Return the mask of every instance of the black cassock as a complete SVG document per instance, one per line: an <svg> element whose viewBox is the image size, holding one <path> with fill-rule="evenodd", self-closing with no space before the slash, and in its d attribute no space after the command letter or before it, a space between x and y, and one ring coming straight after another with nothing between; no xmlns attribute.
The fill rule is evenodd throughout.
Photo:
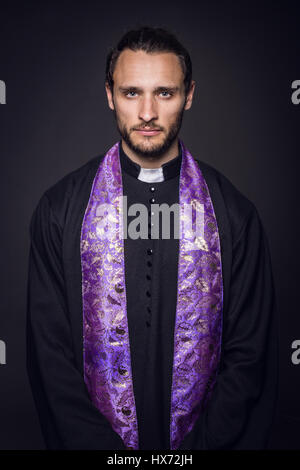
<svg viewBox="0 0 300 470"><path fill-rule="evenodd" d="M81 226L96 172L102 157L98 156L67 175L43 194L33 214L30 225L31 240L28 277L27 318L27 367L34 399L47 449L125 449L123 441L91 401L83 377L83 339L80 243ZM221 245L224 297L221 363L217 380L209 403L178 449L258 449L266 447L273 422L278 396L278 330L271 265L268 244L260 218L254 205L234 187L224 175L202 161L197 160L209 189L217 220ZM177 290L177 270L179 240L173 237L173 217L170 239L147 239L124 239L127 310L134 391L136 404L140 449L170 449L170 409L174 332ZM178 203L181 154L163 166L164 182L148 183L137 179L141 168L129 159L121 148L120 159L122 170L123 194L127 196L127 206L141 202L150 209L151 203Z"/></svg>

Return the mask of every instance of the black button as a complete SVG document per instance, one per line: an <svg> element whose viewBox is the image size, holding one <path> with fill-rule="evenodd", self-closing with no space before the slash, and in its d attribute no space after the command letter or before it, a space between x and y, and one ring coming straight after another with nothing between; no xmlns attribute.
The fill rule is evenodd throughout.
<svg viewBox="0 0 300 470"><path fill-rule="evenodd" d="M154 188L153 186L149 188L151 192L154 192L155 190L155 186Z"/></svg>
<svg viewBox="0 0 300 470"><path fill-rule="evenodd" d="M152 198L148 201L151 203L155 203L155 198Z"/></svg>
<svg viewBox="0 0 300 470"><path fill-rule="evenodd" d="M146 278L147 280L151 280L151 276L148 274L147 273Z"/></svg>
<svg viewBox="0 0 300 470"><path fill-rule="evenodd" d="M151 297L151 293L148 291L146 291L146 295L149 297Z"/></svg>
<svg viewBox="0 0 300 470"><path fill-rule="evenodd" d="M146 322L147 327L150 327L151 325L151 324L147 319Z"/></svg>
<svg viewBox="0 0 300 470"><path fill-rule="evenodd" d="M147 254L150 255L154 254L153 253L153 249L149 248L147 250Z"/></svg>
<svg viewBox="0 0 300 470"><path fill-rule="evenodd" d="M149 261L148 260L147 265L148 267L152 267L152 263Z"/></svg>
<svg viewBox="0 0 300 470"><path fill-rule="evenodd" d="M148 313L151 313L151 309L148 305L147 308Z"/></svg>

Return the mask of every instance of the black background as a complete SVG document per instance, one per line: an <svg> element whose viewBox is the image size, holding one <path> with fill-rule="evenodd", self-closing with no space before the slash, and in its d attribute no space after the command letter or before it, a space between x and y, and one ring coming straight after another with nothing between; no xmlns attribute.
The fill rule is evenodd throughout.
<svg viewBox="0 0 300 470"><path fill-rule="evenodd" d="M291 343L300 337L300 319L298 303L299 229L298 217L300 106L291 103L292 81L300 79L300 6L290 1L233 2L223 1L152 1L151 2L131 1L72 1L9 2L0 4L0 79L7 83L6 105L0 105L1 205L1 267L0 339L6 342L7 363L0 366L0 449L40 449L44 447L25 369L25 328L27 265L29 244L28 226L31 215L42 193L59 179L91 158L106 151L119 139L112 113L107 105L104 84L105 61L107 52L128 29L145 24L167 28L176 34L191 54L196 88L192 109L186 112L180 136L193 155L215 167L228 177L238 189L254 202L262 218L270 245L276 286L280 329L280 401L270 445L272 449L300 449L299 427L300 421L300 367L291 363Z"/></svg>

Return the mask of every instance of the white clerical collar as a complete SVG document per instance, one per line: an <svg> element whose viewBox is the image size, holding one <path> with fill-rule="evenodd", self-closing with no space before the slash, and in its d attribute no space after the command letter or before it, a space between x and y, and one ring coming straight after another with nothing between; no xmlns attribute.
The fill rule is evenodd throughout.
<svg viewBox="0 0 300 470"><path fill-rule="evenodd" d="M126 154L123 149L120 140L119 149L120 155L120 159L122 170L141 181L146 182L152 183L165 181L171 178L178 176L180 172L182 157L181 147L179 144L179 153L177 157L165 163L159 168L150 169L148 168L143 168L132 160Z"/></svg>
<svg viewBox="0 0 300 470"><path fill-rule="evenodd" d="M162 167L152 169L144 168L141 167L138 177L139 180L144 182L151 183L161 182L165 180L164 179L163 171Z"/></svg>

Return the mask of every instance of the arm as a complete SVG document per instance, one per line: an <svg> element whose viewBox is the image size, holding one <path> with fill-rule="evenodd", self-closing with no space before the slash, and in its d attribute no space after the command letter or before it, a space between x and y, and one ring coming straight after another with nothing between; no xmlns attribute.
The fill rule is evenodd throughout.
<svg viewBox="0 0 300 470"><path fill-rule="evenodd" d="M271 262L267 240L258 214L255 207L243 227L233 247L233 262L228 311L224 312L223 327L223 347L222 367L219 372L210 400L196 423L195 427L186 437L181 445L180 449L260 449L266 447L273 422L275 408L277 404L278 358L278 333Z"/></svg>
<svg viewBox="0 0 300 470"><path fill-rule="evenodd" d="M27 369L34 399L47 448L54 449L125 449L122 439L112 428L110 424L91 402L82 376L75 364L72 343L72 338L65 293L61 246L61 229L51 209L48 198L44 194L33 214L30 225L31 242L29 259L27 305Z"/></svg>

